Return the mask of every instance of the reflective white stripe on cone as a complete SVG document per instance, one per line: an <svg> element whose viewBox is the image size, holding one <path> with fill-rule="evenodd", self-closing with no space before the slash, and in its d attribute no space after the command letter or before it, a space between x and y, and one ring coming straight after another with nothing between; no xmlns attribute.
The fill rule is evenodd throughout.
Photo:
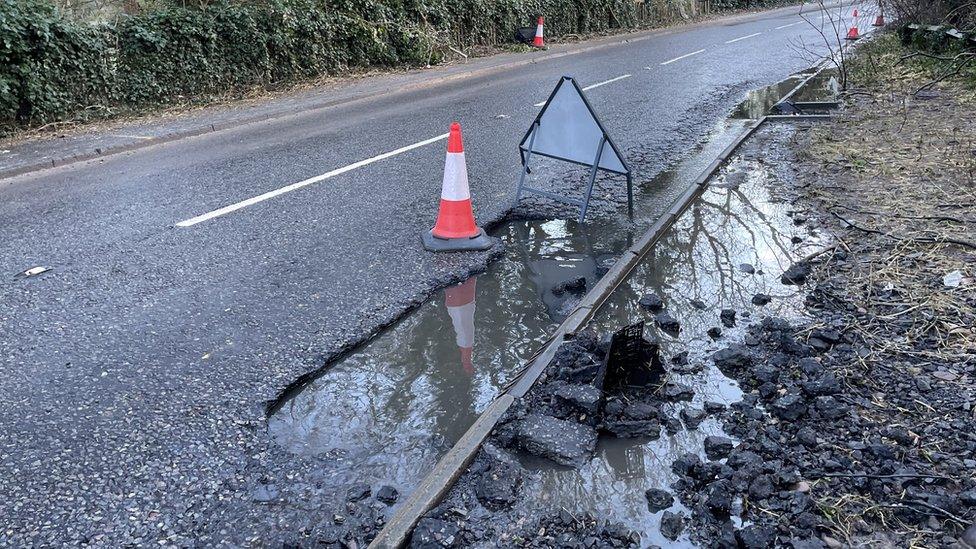
<svg viewBox="0 0 976 549"><path fill-rule="evenodd" d="M544 48L544 18L540 16L537 22L537 27L535 36L533 40L533 47Z"/></svg>

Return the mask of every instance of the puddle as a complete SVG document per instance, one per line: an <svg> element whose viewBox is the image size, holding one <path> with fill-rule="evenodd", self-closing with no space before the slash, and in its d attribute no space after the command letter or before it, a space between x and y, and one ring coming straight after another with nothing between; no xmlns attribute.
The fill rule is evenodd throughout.
<svg viewBox="0 0 976 549"><path fill-rule="evenodd" d="M732 111L731 118L736 119L757 119L770 113L772 107L799 85L809 76L809 72L802 72L788 78L776 84L748 92L745 99ZM825 101L835 96L837 88L833 70L825 70L808 82L792 96L790 100L803 102L816 101Z"/></svg>
<svg viewBox="0 0 976 549"><path fill-rule="evenodd" d="M705 400L728 405L742 398L737 383L723 375L707 358L730 341L742 341L746 315L775 315L790 319L802 315L802 297L795 288L781 284L778 277L792 262L818 246L817 238L792 222L789 204L780 203L768 193L767 186L774 174L758 159L739 155L735 158L694 207L689 209L595 317L591 325L605 334L643 318L660 341L663 359L687 350L690 363L703 365L701 373L672 377L696 391L692 403L663 405L662 410L674 418L683 407L701 408ZM573 514L590 513L642 533L642 544L675 547L693 547L686 534L675 543L660 534L661 511L650 513L644 493L649 488L669 489L677 477L669 467L676 457L691 451L706 460L703 447L706 435L725 435L716 420L709 418L695 430L683 430L671 436L663 430L660 439L649 441L601 438L596 457L578 470L561 468L539 460L523 462L532 472L510 517L538 514L540 509L565 509ZM655 292L667 303L667 311L681 322L681 335L673 338L653 327L653 315L636 305L642 294ZM724 307L738 311L738 327L723 327L718 317ZM766 307L753 306L750 299L759 291L774 297ZM724 332L716 342L708 338L707 329L719 326ZM756 274L748 274L737 266L747 263L755 267ZM677 500L670 510L688 512ZM792 242L794 235L804 240L799 245ZM704 302L705 308L691 304L694 300Z"/></svg>
<svg viewBox="0 0 976 549"><path fill-rule="evenodd" d="M403 490L418 481L416 472L432 465L461 435L551 333L573 299L572 295L556 295L549 289L558 282L582 276L594 284L600 259L615 257L626 248L626 242L593 243L575 223L564 221L507 224L498 235L510 244L506 259L497 262L488 272L442 292L354 354L341 361L281 407L269 420L269 430L277 443L291 452L331 457L336 482L384 482Z"/></svg>
<svg viewBox="0 0 976 549"><path fill-rule="evenodd" d="M652 224L745 126L740 120L720 124L709 140L672 169L635 188L635 219L622 215L581 225L572 220L510 222L492 233L507 242L506 255L482 274L461 285L446 289L360 349L339 362L281 405L269 419L268 430L278 446L293 453L318 457L324 474L336 487L360 482L392 485L406 494L423 478L417 471L427 471L456 441L572 309L579 296L567 292L557 295L551 289L558 283L582 277L590 288L636 237Z"/></svg>

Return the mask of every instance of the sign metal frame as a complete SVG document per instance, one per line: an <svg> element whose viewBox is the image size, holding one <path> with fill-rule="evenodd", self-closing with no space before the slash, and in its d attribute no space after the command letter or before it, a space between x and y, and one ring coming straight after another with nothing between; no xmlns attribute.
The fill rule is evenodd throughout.
<svg viewBox="0 0 976 549"><path fill-rule="evenodd" d="M633 195L632 172L627 162L601 122L575 79L570 76L563 76L552 91L520 142L519 149L522 168L516 192L515 203L519 201L523 192L537 194L554 200L572 205L580 206L579 222L583 224L598 170L620 175L625 175L627 179L628 209L629 216L633 216ZM602 134L592 164L535 150L533 148L537 131L541 128L542 118L550 104L561 88L567 82L571 83ZM579 200L537 188L525 185L526 176L532 172L529 163L533 154L592 168L591 169L584 199ZM599 167L606 145L611 147L625 171Z"/></svg>

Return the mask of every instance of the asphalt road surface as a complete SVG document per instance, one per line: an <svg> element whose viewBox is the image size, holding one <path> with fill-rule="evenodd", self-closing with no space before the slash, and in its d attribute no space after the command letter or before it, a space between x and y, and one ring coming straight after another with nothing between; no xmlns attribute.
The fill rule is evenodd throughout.
<svg viewBox="0 0 976 549"><path fill-rule="evenodd" d="M282 465L282 451L268 442L264 406L297 378L394 319L446 283L484 267L488 254L434 255L422 251L420 236L435 220L449 122L462 122L476 216L485 225L505 216L518 171L517 142L560 75L575 75L613 137L633 162L638 181L647 181L708 133L750 89L775 82L812 64L796 45L823 52L818 33L790 8L608 39L535 54L530 63L482 61L414 73L401 91L389 91L390 78L375 77L383 92L370 95L370 78L349 84L361 92L352 100L281 116L220 131L0 180L0 545L164 543L270 543L292 537L316 510L297 500L267 506L254 486L287 485L314 463ZM42 265L51 271L23 278L15 274Z"/></svg>

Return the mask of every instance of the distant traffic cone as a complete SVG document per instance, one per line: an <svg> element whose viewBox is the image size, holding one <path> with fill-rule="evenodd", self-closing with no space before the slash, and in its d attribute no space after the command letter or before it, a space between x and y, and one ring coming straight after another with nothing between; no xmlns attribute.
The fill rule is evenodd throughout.
<svg viewBox="0 0 976 549"><path fill-rule="evenodd" d="M492 239L480 228L475 223L470 194L460 125L455 121L450 127L438 217L432 230L423 235L423 243L425 248L431 251L461 251L489 249L492 245Z"/></svg>
<svg viewBox="0 0 976 549"><path fill-rule="evenodd" d="M474 340L474 323L476 288L476 277L472 277L461 284L445 289L445 304L452 322L456 337L456 342L460 352L460 360L463 370L470 375L474 375L474 368L472 359Z"/></svg>
<svg viewBox="0 0 976 549"><path fill-rule="evenodd" d="M537 20L537 24L536 33L532 45L538 48L544 48L544 19L541 15Z"/></svg>
<svg viewBox="0 0 976 549"><path fill-rule="evenodd" d="M859 13L857 8L854 8L853 11L853 17L855 18L859 17Z"/></svg>
<svg viewBox="0 0 976 549"><path fill-rule="evenodd" d="M857 25L850 27L845 40L856 40L860 38Z"/></svg>
<svg viewBox="0 0 976 549"><path fill-rule="evenodd" d="M878 27L884 26L885 24L884 18L883 14L879 13L874 23L873 22L873 26Z"/></svg>

